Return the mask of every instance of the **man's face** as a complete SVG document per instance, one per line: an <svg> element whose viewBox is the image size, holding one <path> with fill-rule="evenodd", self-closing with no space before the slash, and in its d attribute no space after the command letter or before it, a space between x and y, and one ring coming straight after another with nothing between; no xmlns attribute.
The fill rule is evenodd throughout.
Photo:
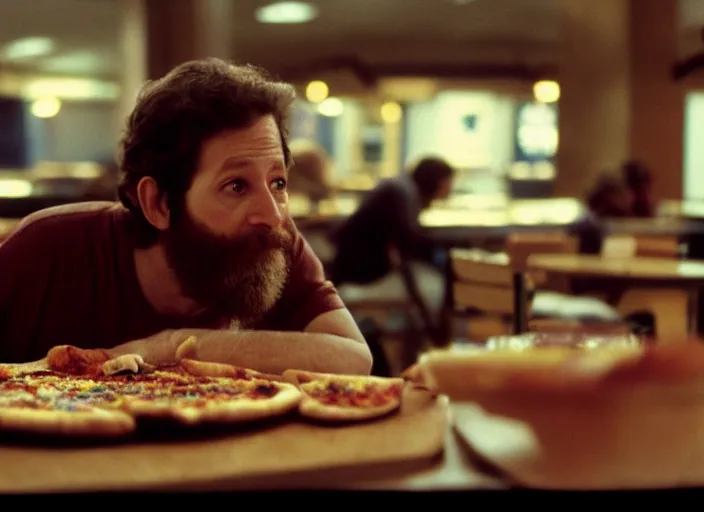
<svg viewBox="0 0 704 512"><path fill-rule="evenodd" d="M286 171L279 132L274 119L269 116L260 119L247 129L224 132L203 143L198 168L185 198L185 209L181 215L171 215L169 228L163 233L162 241L169 263L179 280L183 293L193 299L211 315L238 320L243 324L254 322L273 306L278 299L288 276L293 226L287 211Z"/></svg>

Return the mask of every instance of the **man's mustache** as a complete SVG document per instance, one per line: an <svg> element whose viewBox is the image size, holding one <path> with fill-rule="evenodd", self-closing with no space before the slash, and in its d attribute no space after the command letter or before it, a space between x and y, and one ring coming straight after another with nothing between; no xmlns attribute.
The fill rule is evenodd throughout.
<svg viewBox="0 0 704 512"><path fill-rule="evenodd" d="M290 250L293 243L293 235L283 228L272 228L258 227L252 229L249 233L240 236L238 242L244 246L255 251L278 250Z"/></svg>

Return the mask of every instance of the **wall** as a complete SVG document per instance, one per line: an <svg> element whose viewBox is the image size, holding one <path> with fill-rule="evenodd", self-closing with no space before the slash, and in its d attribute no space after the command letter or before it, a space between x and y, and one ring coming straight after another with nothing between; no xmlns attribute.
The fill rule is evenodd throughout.
<svg viewBox="0 0 704 512"><path fill-rule="evenodd" d="M114 158L117 148L118 139L115 133L114 119L116 106L115 102L80 102L64 101L61 109L55 117L41 120L37 129L42 131L42 144L36 157L41 160L63 162L88 161L100 161Z"/></svg>

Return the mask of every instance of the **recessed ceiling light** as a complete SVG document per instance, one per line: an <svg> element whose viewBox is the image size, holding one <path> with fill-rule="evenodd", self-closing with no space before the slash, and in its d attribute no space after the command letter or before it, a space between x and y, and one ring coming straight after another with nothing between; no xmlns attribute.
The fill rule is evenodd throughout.
<svg viewBox="0 0 704 512"><path fill-rule="evenodd" d="M339 99L334 97L330 97L321 102L318 106L318 112L322 115L328 117L336 117L342 115L344 111L344 106L343 102Z"/></svg>
<svg viewBox="0 0 704 512"><path fill-rule="evenodd" d="M329 95L329 88L327 84L322 81L316 80L309 83L306 88L306 97L310 103L320 103L326 99Z"/></svg>
<svg viewBox="0 0 704 512"><path fill-rule="evenodd" d="M282 24L287 23L291 24L308 22L316 18L318 14L317 8L313 5L305 2L291 1L283 1L274 3L258 8L255 13L255 19L261 23L271 23Z"/></svg>
<svg viewBox="0 0 704 512"><path fill-rule="evenodd" d="M54 48L54 43L51 39L43 37L29 37L16 40L5 46L3 53L6 59L17 60L45 55L51 53Z"/></svg>
<svg viewBox="0 0 704 512"><path fill-rule="evenodd" d="M553 103L558 101L560 97L560 87L558 82L550 80L542 80L535 83L533 88L536 101L543 103Z"/></svg>
<svg viewBox="0 0 704 512"><path fill-rule="evenodd" d="M31 113L38 118L50 118L56 116L59 112L61 108L61 102L58 98L50 96L40 98L34 101L31 106Z"/></svg>
<svg viewBox="0 0 704 512"><path fill-rule="evenodd" d="M99 54L89 51L76 51L74 52L66 53L45 59L42 64L42 69L49 72L68 73L90 73L95 70L100 68L104 61Z"/></svg>

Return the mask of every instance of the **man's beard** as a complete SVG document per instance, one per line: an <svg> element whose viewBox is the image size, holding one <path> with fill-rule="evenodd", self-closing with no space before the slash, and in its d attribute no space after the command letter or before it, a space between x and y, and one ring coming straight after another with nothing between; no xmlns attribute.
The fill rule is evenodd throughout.
<svg viewBox="0 0 704 512"><path fill-rule="evenodd" d="M198 316L216 321L228 320L242 326L257 322L273 307L280 297L288 277L293 236L290 222L283 228L252 227L246 234L232 237L216 234L190 217L185 211L178 219L161 237L168 263L178 279L183 294L195 301L203 309Z"/></svg>

